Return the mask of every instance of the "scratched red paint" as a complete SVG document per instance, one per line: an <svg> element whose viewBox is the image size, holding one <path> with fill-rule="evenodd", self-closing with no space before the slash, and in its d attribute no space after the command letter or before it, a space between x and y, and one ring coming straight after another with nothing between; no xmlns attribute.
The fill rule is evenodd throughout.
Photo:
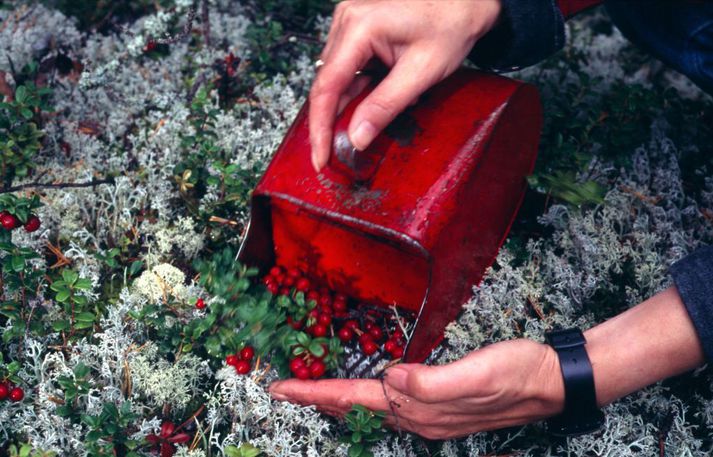
<svg viewBox="0 0 713 457"><path fill-rule="evenodd" d="M422 361L442 339L445 326L454 319L495 256L508 231L526 188L525 176L532 172L542 119L539 97L536 88L507 78L462 69L429 91L364 153L368 156L356 172L333 158L320 176L311 167L306 105L301 110L253 194L251 224L240 254L241 261L266 269L275 262L287 266L297 265L334 289L383 308L395 304L419 317L405 357L409 361ZM338 133L345 128L358 99L345 110L336 127Z"/></svg>

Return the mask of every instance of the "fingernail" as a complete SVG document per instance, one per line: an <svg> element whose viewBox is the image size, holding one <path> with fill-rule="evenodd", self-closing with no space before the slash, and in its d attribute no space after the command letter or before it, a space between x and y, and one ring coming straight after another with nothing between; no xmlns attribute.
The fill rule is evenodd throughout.
<svg viewBox="0 0 713 457"><path fill-rule="evenodd" d="M364 150L371 142L377 134L376 128L370 122L365 120L360 123L359 124L352 135L350 135L351 142L356 149L360 150Z"/></svg>
<svg viewBox="0 0 713 457"><path fill-rule="evenodd" d="M394 367L386 370L385 376L386 382L394 388L404 393L407 389L407 382L408 372L398 367Z"/></svg>
<svg viewBox="0 0 713 457"><path fill-rule="evenodd" d="M272 398L279 401L285 401L290 400L288 396L282 393L276 391L279 387L280 382L275 382L269 386L268 391Z"/></svg>
<svg viewBox="0 0 713 457"><path fill-rule="evenodd" d="M318 174L320 172L320 168L316 160L315 154L312 154L311 157L311 162L314 169Z"/></svg>

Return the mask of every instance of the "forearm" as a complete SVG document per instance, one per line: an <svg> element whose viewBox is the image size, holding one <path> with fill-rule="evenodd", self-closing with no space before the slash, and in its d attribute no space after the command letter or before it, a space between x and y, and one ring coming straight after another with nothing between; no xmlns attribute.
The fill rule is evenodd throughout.
<svg viewBox="0 0 713 457"><path fill-rule="evenodd" d="M598 405L604 405L639 389L658 381L690 370L704 363L704 354L694 326L684 305L675 287L671 287L625 312L594 327L585 332L587 351L593 366Z"/></svg>

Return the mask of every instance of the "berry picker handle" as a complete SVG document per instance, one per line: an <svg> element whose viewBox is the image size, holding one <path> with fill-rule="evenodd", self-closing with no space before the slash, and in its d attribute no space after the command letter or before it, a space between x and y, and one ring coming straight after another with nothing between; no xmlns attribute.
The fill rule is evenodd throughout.
<svg viewBox="0 0 713 457"><path fill-rule="evenodd" d="M603 0L558 0L558 5L564 17L568 19L585 9L595 6L599 4L603 3Z"/></svg>
<svg viewBox="0 0 713 457"><path fill-rule="evenodd" d="M362 151L356 150L349 140L348 133L348 127L353 114L357 107L371 91L376 86L372 83L348 104L337 118L335 123L333 139L333 149L327 166L332 170L348 177L350 181L358 183L369 180L377 169L384 155L384 151L377 140L373 141L371 146Z"/></svg>

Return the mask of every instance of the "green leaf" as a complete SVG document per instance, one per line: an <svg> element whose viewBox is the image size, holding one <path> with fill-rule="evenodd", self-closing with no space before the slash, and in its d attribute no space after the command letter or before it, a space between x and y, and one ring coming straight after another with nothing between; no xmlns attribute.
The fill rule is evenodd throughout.
<svg viewBox="0 0 713 457"><path fill-rule="evenodd" d="M76 282L79 276L78 273L72 270L65 269L62 273L62 277L67 284L72 285Z"/></svg>
<svg viewBox="0 0 713 457"><path fill-rule="evenodd" d="M92 287L92 282L90 279L84 278L79 278L74 285L74 288L80 290L90 290Z"/></svg>
<svg viewBox="0 0 713 457"><path fill-rule="evenodd" d="M55 280L50 286L51 289L56 292L66 288L66 284L67 283L62 280Z"/></svg>
<svg viewBox="0 0 713 457"><path fill-rule="evenodd" d="M96 318L95 314L90 312L82 312L75 316L76 321L90 322L94 322Z"/></svg>
<svg viewBox="0 0 713 457"><path fill-rule="evenodd" d="M66 331L70 329L70 322L67 320L62 320L58 321L52 322L51 326L54 330L59 332L62 331Z"/></svg>
<svg viewBox="0 0 713 457"><path fill-rule="evenodd" d="M322 358L325 354L325 350L321 343L317 341L312 341L309 346L309 352L314 356L318 358Z"/></svg>
<svg viewBox="0 0 713 457"><path fill-rule="evenodd" d="M25 102L27 98L27 89L24 85L17 87L17 88L15 92L15 100L16 102L21 104Z"/></svg>
<svg viewBox="0 0 713 457"><path fill-rule="evenodd" d="M93 322L79 321L75 323L75 328L78 329L84 329L93 327L94 323Z"/></svg>
<svg viewBox="0 0 713 457"><path fill-rule="evenodd" d="M90 368L80 361L75 367L73 370L74 375L78 378L82 378L89 374Z"/></svg>
<svg viewBox="0 0 713 457"><path fill-rule="evenodd" d="M58 292L55 298L58 302L62 303L66 301L70 297L71 291L68 289L63 289L59 291Z"/></svg>
<svg viewBox="0 0 713 457"><path fill-rule="evenodd" d="M349 457L359 457L361 456L363 451L364 451L364 445L360 443L355 443L357 444L352 444L349 449L348 454Z"/></svg>
<svg viewBox="0 0 713 457"><path fill-rule="evenodd" d="M136 275L143 267L143 262L141 261L133 261L129 269L129 275L132 276Z"/></svg>
<svg viewBox="0 0 713 457"><path fill-rule="evenodd" d="M12 267L12 269L16 272L22 272L25 266L25 260L23 257L17 256L13 256L11 261Z"/></svg>

